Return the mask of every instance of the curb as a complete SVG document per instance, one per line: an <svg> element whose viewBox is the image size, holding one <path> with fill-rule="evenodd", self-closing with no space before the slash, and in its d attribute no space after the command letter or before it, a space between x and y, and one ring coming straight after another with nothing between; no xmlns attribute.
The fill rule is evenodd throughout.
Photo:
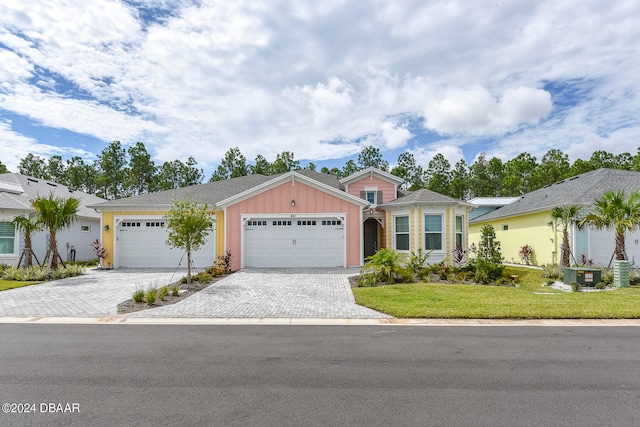
<svg viewBox="0 0 640 427"><path fill-rule="evenodd" d="M373 326L377 325L396 326L533 326L539 327L550 326L590 327L601 326L617 327L624 326L640 326L640 319L395 319L344 319L322 318L142 318L108 317L89 318L79 317L0 317L0 324L72 324L85 325L89 324L112 325L244 325L282 325L305 326Z"/></svg>

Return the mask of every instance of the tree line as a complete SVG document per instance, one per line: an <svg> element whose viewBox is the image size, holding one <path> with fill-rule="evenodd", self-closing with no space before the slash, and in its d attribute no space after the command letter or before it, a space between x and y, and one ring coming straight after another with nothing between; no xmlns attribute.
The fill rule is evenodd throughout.
<svg viewBox="0 0 640 427"><path fill-rule="evenodd" d="M518 196L569 177L601 168L606 168L640 171L640 147L636 154L624 153L616 155L605 151L595 151L588 160L578 159L571 163L567 154L558 149L551 149L538 161L535 156L525 152L505 162L496 157L488 159L485 153L480 153L475 161L469 166L463 159L453 165L441 154L437 153L427 165L419 165L411 152L403 152L398 158L395 166L391 169L388 161L383 158L379 147L367 146L359 153L357 161L348 160L342 168L322 168L319 172L332 174L340 178L345 177L369 167L375 167L404 179L402 189L410 191L424 188L459 199L467 200L476 197ZM47 159L29 153L19 164L19 173L43 179L48 179L108 199L113 199L188 186L203 183L204 173L192 156L185 162L178 160L156 165L142 142L138 142L126 150L119 141L113 141L101 152L93 163L85 163L81 157L76 156L64 162L61 156L53 156ZM228 150L223 157L220 164L210 177L209 182L254 174L273 175L299 169L316 170L316 165L311 162L302 167L291 151L283 151L271 162L261 155L257 155L253 163L249 162L236 146ZM0 161L0 173L6 172L6 168Z"/></svg>

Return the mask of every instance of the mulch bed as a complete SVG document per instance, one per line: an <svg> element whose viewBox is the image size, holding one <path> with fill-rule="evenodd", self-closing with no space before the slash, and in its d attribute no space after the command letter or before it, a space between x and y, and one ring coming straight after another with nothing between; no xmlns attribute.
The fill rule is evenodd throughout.
<svg viewBox="0 0 640 427"><path fill-rule="evenodd" d="M143 310L165 306L177 303L198 292L227 276L227 275L212 277L212 280L206 283L201 283L193 280L190 286L185 283L176 282L168 285L169 291L166 295L163 300L156 299L155 304L150 305L145 302L136 302L132 299L130 299L118 304L118 314L126 314ZM180 291L178 296L171 296L171 290L174 285L179 285Z"/></svg>

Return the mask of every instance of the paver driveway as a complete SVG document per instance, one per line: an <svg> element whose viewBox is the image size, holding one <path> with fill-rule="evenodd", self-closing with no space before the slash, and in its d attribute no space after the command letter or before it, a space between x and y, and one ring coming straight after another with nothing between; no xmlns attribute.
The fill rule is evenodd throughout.
<svg viewBox="0 0 640 427"><path fill-rule="evenodd" d="M389 318L389 316L361 306L356 305L347 277L358 273L358 269L333 269L281 270L246 269L235 273L213 284L194 295L176 304L129 314L127 317L205 318L209 317L224 318Z"/></svg>
<svg viewBox="0 0 640 427"><path fill-rule="evenodd" d="M0 292L0 317L50 316L91 317L113 316L117 315L117 304L131 298L136 288L146 289L152 286L169 284L173 277L174 282L185 274L180 271L174 275L174 270L143 270L137 269L101 270L89 269L84 275Z"/></svg>

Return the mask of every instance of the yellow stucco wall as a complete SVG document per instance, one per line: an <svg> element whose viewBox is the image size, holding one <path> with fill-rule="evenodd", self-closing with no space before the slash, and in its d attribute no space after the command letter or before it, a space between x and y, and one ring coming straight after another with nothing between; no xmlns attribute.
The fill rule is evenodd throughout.
<svg viewBox="0 0 640 427"><path fill-rule="evenodd" d="M123 216L132 217L137 216L164 215L168 212L162 211L119 211L115 212L102 212L102 228L101 241L108 254L104 262L104 267L111 267L115 265L113 257L115 245L115 218ZM216 256L224 254L224 213L221 211L214 212L216 223L215 228L216 230ZM109 230L105 230L105 225L109 225Z"/></svg>
<svg viewBox="0 0 640 427"><path fill-rule="evenodd" d="M557 263L558 246L561 235L556 232L554 225L547 225L552 221L549 210L520 216L505 218L469 225L469 246L473 243L478 247L481 227L486 224L491 224L496 232L496 238L501 244L501 252L505 262L521 263L519 253L521 248L526 244L530 245L534 251L532 265L544 265Z"/></svg>

